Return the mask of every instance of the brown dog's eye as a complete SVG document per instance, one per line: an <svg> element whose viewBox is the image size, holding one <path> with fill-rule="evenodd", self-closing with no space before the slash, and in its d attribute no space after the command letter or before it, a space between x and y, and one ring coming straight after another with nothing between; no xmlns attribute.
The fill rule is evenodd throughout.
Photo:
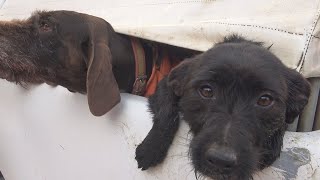
<svg viewBox="0 0 320 180"><path fill-rule="evenodd" d="M46 23L45 22L41 22L40 25L40 30L44 32L48 32L52 30L50 26Z"/></svg>
<svg viewBox="0 0 320 180"><path fill-rule="evenodd" d="M213 96L213 91L211 86L207 85L204 85L200 87L199 90L200 95L205 98L212 98Z"/></svg>
<svg viewBox="0 0 320 180"><path fill-rule="evenodd" d="M273 97L271 95L265 94L266 95L262 95L258 100L257 103L259 106L263 106L265 107L271 105L273 102Z"/></svg>

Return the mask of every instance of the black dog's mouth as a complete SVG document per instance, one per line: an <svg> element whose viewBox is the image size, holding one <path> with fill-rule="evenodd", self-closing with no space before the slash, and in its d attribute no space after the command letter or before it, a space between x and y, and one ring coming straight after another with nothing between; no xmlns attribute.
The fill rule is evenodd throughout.
<svg viewBox="0 0 320 180"><path fill-rule="evenodd" d="M199 136L195 136L190 145L190 154L191 158L195 171L195 175L197 179L201 179L206 176L215 180L243 180L252 179L253 173L259 169L259 158L258 148L254 148L253 145L248 142L247 146L242 146L246 149L235 148L235 146L231 147L219 146L209 144L205 137L197 135ZM208 151L214 151L213 158L208 158Z"/></svg>
<svg viewBox="0 0 320 180"><path fill-rule="evenodd" d="M206 172L202 172L199 170L195 170L195 175L197 180L199 180L203 178L208 177L212 178L214 180L250 180L254 178L251 176L248 177L244 176L238 176L234 174L226 174L220 173L222 174L217 174L213 172L209 171L211 170L206 170Z"/></svg>
<svg viewBox="0 0 320 180"><path fill-rule="evenodd" d="M201 177L207 177L211 178L215 180L245 180L252 179L252 175L254 171L254 170L245 166L239 166L228 169L220 169L211 167L204 164L195 165L194 163L195 171L195 175L197 179L201 179Z"/></svg>
<svg viewBox="0 0 320 180"><path fill-rule="evenodd" d="M190 144L189 154L194 168L197 179L201 179L201 177L208 177L217 180L244 180L253 179L253 174L271 165L280 155L283 139L282 140L286 127L285 125L264 138L257 138L260 135L256 134L254 136L260 141L253 140L247 136L241 136L240 132L231 135L232 138L225 137L212 133L217 131L217 129L203 128L201 132L195 134Z"/></svg>
<svg viewBox="0 0 320 180"><path fill-rule="evenodd" d="M195 173L196 179L200 179L206 177L213 178L211 179L218 180L247 180L252 179L252 175L250 174L241 173L241 167L237 168L239 169L230 170L226 171L217 169L211 169L207 167L197 167L199 168L195 168Z"/></svg>

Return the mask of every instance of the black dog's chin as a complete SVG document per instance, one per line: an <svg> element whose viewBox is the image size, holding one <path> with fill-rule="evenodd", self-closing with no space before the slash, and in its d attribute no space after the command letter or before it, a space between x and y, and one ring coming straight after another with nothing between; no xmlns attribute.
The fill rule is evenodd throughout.
<svg viewBox="0 0 320 180"><path fill-rule="evenodd" d="M248 180L253 179L252 176L255 171L256 168L248 167L250 165L246 166L241 166L235 167L235 168L228 171L225 171L220 169L209 167L200 162L201 163L195 163L193 160L193 164L195 168L195 175L197 179L202 179L199 177L208 177L213 179L214 180ZM257 163L252 163L255 164Z"/></svg>
<svg viewBox="0 0 320 180"><path fill-rule="evenodd" d="M208 170L205 171L207 172L202 172L199 170L195 169L195 175L198 180L202 178L203 177L208 177L213 179L214 180L251 180L253 179L252 175L247 175L227 174L218 174L211 172Z"/></svg>

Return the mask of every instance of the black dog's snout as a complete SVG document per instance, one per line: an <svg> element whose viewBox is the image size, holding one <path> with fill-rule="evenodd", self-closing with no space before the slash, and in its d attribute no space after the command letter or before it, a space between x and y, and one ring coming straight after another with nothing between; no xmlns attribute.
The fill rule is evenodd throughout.
<svg viewBox="0 0 320 180"><path fill-rule="evenodd" d="M237 157L235 151L232 150L232 149L225 147L210 147L205 153L205 158L208 164L211 166L217 167L217 168L225 170L232 169L237 163Z"/></svg>

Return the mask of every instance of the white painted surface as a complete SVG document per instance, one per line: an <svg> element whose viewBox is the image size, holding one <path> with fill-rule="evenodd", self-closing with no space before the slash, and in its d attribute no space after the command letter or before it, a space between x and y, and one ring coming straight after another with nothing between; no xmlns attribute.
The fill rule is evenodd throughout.
<svg viewBox="0 0 320 180"><path fill-rule="evenodd" d="M0 112L1 116L0 123L0 168L7 180L104 180L108 179L117 180L161 180L186 179L191 180L195 179L187 154L189 140L192 136L188 133L188 126L183 123L164 163L155 168L143 172L138 169L134 156L136 145L140 143L146 135L151 127L152 121L146 105L146 98L122 93L122 102L103 117L95 117L91 115L87 106L86 96L78 94L73 94L61 87L53 88L47 85L43 85L26 89L0 79ZM309 179L319 167L320 157L320 131L309 133L286 133L284 150L294 147L309 149L312 159L307 164L300 167L297 179ZM273 179L283 177L282 170L274 167L265 170L257 175L255 179ZM284 165L300 161L279 162Z"/></svg>

